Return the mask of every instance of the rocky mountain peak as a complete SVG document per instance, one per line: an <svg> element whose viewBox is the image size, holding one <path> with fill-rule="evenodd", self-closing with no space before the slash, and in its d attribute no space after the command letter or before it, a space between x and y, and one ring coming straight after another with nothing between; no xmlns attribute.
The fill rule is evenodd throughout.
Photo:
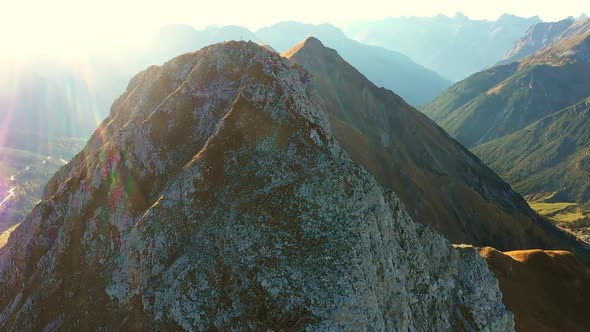
<svg viewBox="0 0 590 332"><path fill-rule="evenodd" d="M457 250L429 228L413 222L394 193L384 191L366 171L351 161L332 135L322 101L310 91L308 73L255 43L227 42L186 54L136 75L81 153L52 179L43 198L0 250L0 328L4 330L210 330L448 330L455 329L505 331L513 329L512 315L502 304L497 282L475 249Z"/></svg>
<svg viewBox="0 0 590 332"><path fill-rule="evenodd" d="M542 22L534 25L518 40L514 44L512 48L507 52L500 64L505 64L517 61L553 43L561 38L562 33L572 26L574 24L574 20L570 18L567 18L558 22Z"/></svg>
<svg viewBox="0 0 590 332"><path fill-rule="evenodd" d="M311 36L305 39L287 51L282 54L285 58L291 58L300 52L307 52L314 55L319 56L324 56L329 53L336 54L336 52L332 49L325 47L323 43L315 37Z"/></svg>
<svg viewBox="0 0 590 332"><path fill-rule="evenodd" d="M557 66L562 66L568 64L590 64L590 19L575 21L568 21L566 20L548 25L549 27L556 26L559 33L555 36L544 41L544 47L537 52L525 58L521 62L521 67L536 64L543 64ZM561 33L559 27L564 30Z"/></svg>
<svg viewBox="0 0 590 332"><path fill-rule="evenodd" d="M304 42L302 43L308 47L313 47L324 48L324 45L318 38L311 36L302 41Z"/></svg>

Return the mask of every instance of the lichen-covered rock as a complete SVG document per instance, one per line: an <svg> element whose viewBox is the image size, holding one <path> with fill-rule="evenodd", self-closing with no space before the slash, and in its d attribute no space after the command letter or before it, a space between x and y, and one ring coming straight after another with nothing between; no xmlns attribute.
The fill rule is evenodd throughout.
<svg viewBox="0 0 590 332"><path fill-rule="evenodd" d="M50 181L43 200L13 234L0 254L0 330L207 330L337 330L416 331L475 330L508 331L513 329L512 314L503 306L496 280L477 253L459 251L424 225L413 222L394 193L384 191L365 170L354 164L334 139L320 101L308 92L306 73L290 66L285 59L252 43L229 42L177 57L161 67L152 67L135 77L83 151Z"/></svg>

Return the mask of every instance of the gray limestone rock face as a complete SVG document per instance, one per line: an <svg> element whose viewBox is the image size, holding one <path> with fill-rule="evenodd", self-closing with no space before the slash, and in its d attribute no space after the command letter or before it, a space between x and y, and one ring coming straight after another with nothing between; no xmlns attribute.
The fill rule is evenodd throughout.
<svg viewBox="0 0 590 332"><path fill-rule="evenodd" d="M329 331L513 331L513 315L503 306L497 282L482 258L472 249L454 249L443 237L411 219L394 193L384 191L366 171L352 162L333 137L320 99L310 93L304 70L292 67L284 58L253 43L229 42L177 57L160 67L151 67L134 78L82 152L56 174L47 187L43 198L0 251L0 330L290 330Z"/></svg>

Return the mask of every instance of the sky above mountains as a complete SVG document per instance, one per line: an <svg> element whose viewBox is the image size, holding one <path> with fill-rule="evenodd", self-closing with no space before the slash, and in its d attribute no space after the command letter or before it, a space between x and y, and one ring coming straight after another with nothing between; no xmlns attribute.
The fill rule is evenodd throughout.
<svg viewBox="0 0 590 332"><path fill-rule="evenodd" d="M590 0L561 0L559 7L553 2L533 0L451 0L447 1L429 0L396 1L378 0L365 0L361 2L302 0L284 3L271 0L238 1L232 0L203 2L182 0L152 1L130 0L126 1L110 0L96 1L56 0L52 1L30 0L19 0L3 4L3 14L0 20L0 37L6 47L0 53L25 54L33 50L51 50L69 54L81 49L99 47L108 44L116 45L139 39L149 31L170 23L184 23L200 28L210 25L241 25L254 29L280 21L293 20L308 23L330 23L340 26L359 20L375 20L387 17L405 16L433 16L441 13L453 17L458 11L473 19L485 19L494 20L505 13L528 17L537 15L546 21L560 20L568 16L577 17L589 8Z"/></svg>

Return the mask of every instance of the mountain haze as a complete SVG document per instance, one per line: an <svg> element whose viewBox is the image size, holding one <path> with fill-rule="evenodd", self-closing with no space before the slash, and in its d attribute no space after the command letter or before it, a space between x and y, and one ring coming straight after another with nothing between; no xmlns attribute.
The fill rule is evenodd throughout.
<svg viewBox="0 0 590 332"><path fill-rule="evenodd" d="M523 18L511 15L503 15L495 21L473 20L458 12L454 17L439 15L432 17L392 17L377 21L358 22L351 25L346 29L346 33L353 38L368 44L381 46L394 51L400 52L408 56L418 63L439 73L444 77L456 81L461 80L499 61L518 39L532 26L541 22L540 17Z"/></svg>
<svg viewBox="0 0 590 332"><path fill-rule="evenodd" d="M159 64L171 58L181 54L198 50L206 46L216 43L233 40L249 40L261 44L263 43L256 35L245 27L237 26L210 26L201 30L196 29L190 25L178 24L170 24L159 29L150 38L145 49L146 62L145 65ZM154 62L154 57L158 60Z"/></svg>
<svg viewBox="0 0 590 332"><path fill-rule="evenodd" d="M340 29L328 24L314 25L295 22L282 22L274 25L257 30L256 35L280 52L284 52L307 37L314 36L319 39L329 47L336 49L342 57L370 79L374 83L396 92L412 105L419 106L424 105L452 84L436 73L417 64L413 60L402 54L379 47L366 45L350 39Z"/></svg>

